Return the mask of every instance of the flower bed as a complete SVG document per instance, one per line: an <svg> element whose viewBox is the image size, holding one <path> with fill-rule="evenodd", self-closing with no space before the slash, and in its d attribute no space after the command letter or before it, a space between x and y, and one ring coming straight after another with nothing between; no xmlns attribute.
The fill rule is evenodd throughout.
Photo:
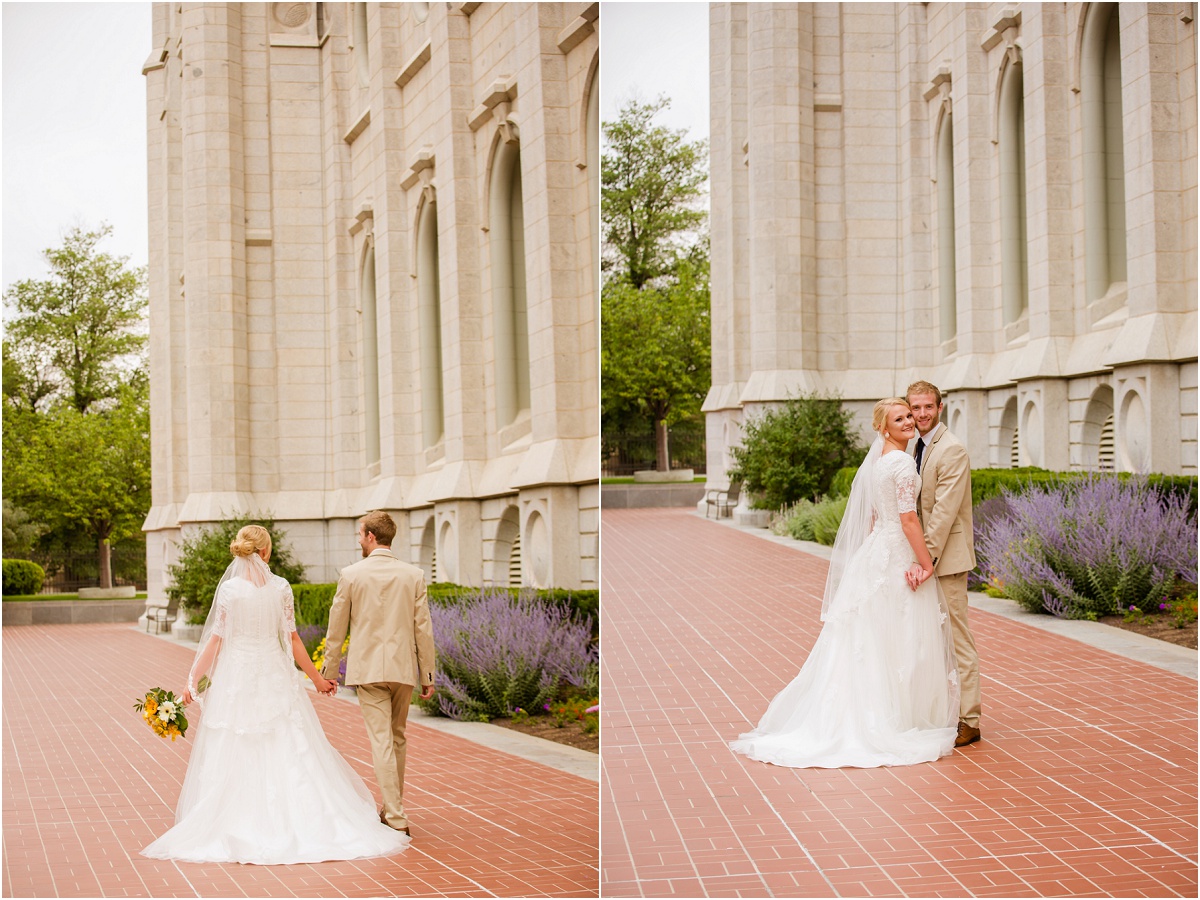
<svg viewBox="0 0 1200 900"><path fill-rule="evenodd" d="M1195 596L1197 563L1196 522L1185 498L1176 493L1168 493L1141 480L1090 476L1051 488L1035 487L1020 495L1005 494L1007 510L983 517L975 539L984 583L1034 612L1048 612L1059 617L1097 620L1103 616L1134 611L1158 611L1158 605Z"/></svg>

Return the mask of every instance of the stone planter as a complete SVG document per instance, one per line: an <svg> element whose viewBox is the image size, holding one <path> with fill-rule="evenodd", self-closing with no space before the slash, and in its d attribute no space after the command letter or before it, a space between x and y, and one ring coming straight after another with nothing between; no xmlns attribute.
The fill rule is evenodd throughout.
<svg viewBox="0 0 1200 900"><path fill-rule="evenodd" d="M123 622L135 622L144 609L144 601L124 599L109 600L62 600L3 602L3 626L20 625L73 624Z"/></svg>
<svg viewBox="0 0 1200 900"><path fill-rule="evenodd" d="M666 483L690 483L694 481L694 471L690 469L679 469L663 472L652 470L635 471L634 476L635 483L647 483L651 484Z"/></svg>
<svg viewBox="0 0 1200 900"><path fill-rule="evenodd" d="M133 599L136 595L136 588L132 586L119 586L110 588L88 587L79 589L78 596L81 600L110 599Z"/></svg>

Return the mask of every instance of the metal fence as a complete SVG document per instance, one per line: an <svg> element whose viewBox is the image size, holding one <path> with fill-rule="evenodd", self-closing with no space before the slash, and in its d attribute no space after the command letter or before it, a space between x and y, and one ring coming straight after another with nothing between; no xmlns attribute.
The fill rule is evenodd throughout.
<svg viewBox="0 0 1200 900"><path fill-rule="evenodd" d="M633 475L635 471L655 469L657 456L656 442L654 433L602 432L602 458L601 477L625 477ZM704 428L672 428L668 433L668 450L672 469L692 468L697 475L706 474L706 448Z"/></svg>
<svg viewBox="0 0 1200 900"><path fill-rule="evenodd" d="M73 593L84 587L99 587L99 561L97 553L41 554L35 552L29 557L47 572L41 593ZM114 586L134 586L141 591L146 590L146 556L144 548L116 548L111 551L111 564Z"/></svg>

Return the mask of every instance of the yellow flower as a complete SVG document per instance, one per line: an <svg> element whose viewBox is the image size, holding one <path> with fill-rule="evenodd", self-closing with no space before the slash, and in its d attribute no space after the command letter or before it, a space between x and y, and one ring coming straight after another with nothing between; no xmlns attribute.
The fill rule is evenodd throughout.
<svg viewBox="0 0 1200 900"><path fill-rule="evenodd" d="M157 701L152 696L148 695L145 704L145 709L151 717L157 712Z"/></svg>

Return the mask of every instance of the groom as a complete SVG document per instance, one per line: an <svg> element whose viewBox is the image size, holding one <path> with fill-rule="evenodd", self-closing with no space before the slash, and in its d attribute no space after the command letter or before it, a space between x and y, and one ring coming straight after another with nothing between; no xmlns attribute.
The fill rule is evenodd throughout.
<svg viewBox="0 0 1200 900"><path fill-rule="evenodd" d="M976 565L973 536L971 476L969 459L964 446L940 421L943 405L940 389L926 381L917 381L908 387L906 394L919 434L911 447L922 483L918 506L926 543L949 609L960 683L960 718L955 745L961 747L980 740L980 715L981 709L978 656L968 624L967 575Z"/></svg>
<svg viewBox="0 0 1200 900"><path fill-rule="evenodd" d="M346 684L355 686L372 747L374 770L384 799L380 822L411 835L402 801L406 749L405 726L414 687L419 684L421 700L434 695L435 650L423 571L395 557L390 548L396 532L396 524L387 512L371 511L359 521L357 535L364 559L342 569L330 611L322 676L336 683L343 641L349 628L353 638L347 660Z"/></svg>

